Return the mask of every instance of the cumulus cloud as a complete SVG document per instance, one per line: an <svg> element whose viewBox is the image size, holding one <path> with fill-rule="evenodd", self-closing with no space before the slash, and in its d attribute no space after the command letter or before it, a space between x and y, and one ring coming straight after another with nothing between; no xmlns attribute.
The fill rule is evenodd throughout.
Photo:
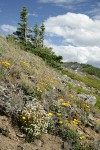
<svg viewBox="0 0 100 150"><path fill-rule="evenodd" d="M72 45L79 46L100 46L100 20L93 19L88 16L84 14L67 13L67 14L55 16L56 17L50 17L44 22L46 27L46 31L49 36L57 36L62 37L64 42L67 43L72 43Z"/></svg>
<svg viewBox="0 0 100 150"><path fill-rule="evenodd" d="M14 32L18 29L16 28L18 27L6 24L4 24L0 26L1 31L2 31L8 34L9 32L9 34Z"/></svg>
<svg viewBox="0 0 100 150"><path fill-rule="evenodd" d="M57 54L55 55L59 55L63 56L63 61L66 62L70 62L68 61L83 63L88 63L95 66L100 68L100 47L95 47L97 46L91 47L82 47L78 46L80 47L70 46L62 46L64 45L59 46L52 44L52 43L51 39L49 42L49 40L45 40L45 45L53 48L53 51Z"/></svg>

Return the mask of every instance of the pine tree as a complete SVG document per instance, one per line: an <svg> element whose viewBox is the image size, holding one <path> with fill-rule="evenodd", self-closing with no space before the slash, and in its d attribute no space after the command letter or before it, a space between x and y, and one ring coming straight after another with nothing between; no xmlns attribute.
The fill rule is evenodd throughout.
<svg viewBox="0 0 100 150"><path fill-rule="evenodd" d="M39 29L38 24L35 24L33 31L34 35L32 38L33 44L35 48L39 47L43 47L44 35L45 27L43 23L42 24L40 28Z"/></svg>
<svg viewBox="0 0 100 150"><path fill-rule="evenodd" d="M30 29L28 27L28 20L27 16L28 16L27 8L24 6L22 9L21 13L20 14L20 22L18 23L19 27L18 27L16 32L14 34L16 35L19 42L20 43L24 45L25 47L27 44L28 33Z"/></svg>
<svg viewBox="0 0 100 150"><path fill-rule="evenodd" d="M33 44L35 48L39 47L40 43L40 39L39 34L40 36L40 30L37 23L36 23L33 30L34 36L35 37L32 37Z"/></svg>
<svg viewBox="0 0 100 150"><path fill-rule="evenodd" d="M45 27L43 23L42 24L40 28L40 39L41 45L43 48L44 43L43 45L44 37Z"/></svg>

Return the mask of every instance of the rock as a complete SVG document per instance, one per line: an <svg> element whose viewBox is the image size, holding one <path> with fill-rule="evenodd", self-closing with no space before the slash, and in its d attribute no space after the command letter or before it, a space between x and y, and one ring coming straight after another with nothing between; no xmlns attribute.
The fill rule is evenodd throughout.
<svg viewBox="0 0 100 150"><path fill-rule="evenodd" d="M92 114L90 113L88 117L88 119L92 121L96 121L97 118L94 118Z"/></svg>
<svg viewBox="0 0 100 150"><path fill-rule="evenodd" d="M42 144L41 140L35 139L34 142L35 145L41 147L42 145Z"/></svg>
<svg viewBox="0 0 100 150"><path fill-rule="evenodd" d="M94 106L96 103L96 97L92 95L84 94L78 94L78 97L83 99L86 103L92 104Z"/></svg>

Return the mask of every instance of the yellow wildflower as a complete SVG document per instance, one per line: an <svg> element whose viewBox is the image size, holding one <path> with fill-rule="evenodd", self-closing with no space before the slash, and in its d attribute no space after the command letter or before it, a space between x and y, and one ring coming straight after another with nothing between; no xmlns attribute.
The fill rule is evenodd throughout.
<svg viewBox="0 0 100 150"><path fill-rule="evenodd" d="M61 113L57 113L57 116L60 117L61 115Z"/></svg>
<svg viewBox="0 0 100 150"><path fill-rule="evenodd" d="M71 104L66 102L64 102L63 101L62 106L71 107Z"/></svg>
<svg viewBox="0 0 100 150"><path fill-rule="evenodd" d="M8 67L12 65L8 62L6 61L0 63L5 67Z"/></svg>
<svg viewBox="0 0 100 150"><path fill-rule="evenodd" d="M26 120L26 117L24 116L21 117L23 118L21 119Z"/></svg>
<svg viewBox="0 0 100 150"><path fill-rule="evenodd" d="M71 94L68 95L72 98L73 98L75 97Z"/></svg>
<svg viewBox="0 0 100 150"><path fill-rule="evenodd" d="M61 126L63 123L63 121L60 120L59 123Z"/></svg>
<svg viewBox="0 0 100 150"><path fill-rule="evenodd" d="M45 84L43 83L45 82L40 82L41 85Z"/></svg>
<svg viewBox="0 0 100 150"><path fill-rule="evenodd" d="M37 88L37 91L41 93L42 93L42 90L39 88Z"/></svg>
<svg viewBox="0 0 100 150"><path fill-rule="evenodd" d="M70 121L66 120L64 121L67 123Z"/></svg>
<svg viewBox="0 0 100 150"><path fill-rule="evenodd" d="M87 104L86 107L86 108L90 108Z"/></svg>
<svg viewBox="0 0 100 150"><path fill-rule="evenodd" d="M61 98L57 101L61 102L65 101Z"/></svg>
<svg viewBox="0 0 100 150"><path fill-rule="evenodd" d="M79 124L79 121L76 119L74 119L73 122L76 126L77 125Z"/></svg>
<svg viewBox="0 0 100 150"><path fill-rule="evenodd" d="M86 137L84 136L80 136L80 140L84 139Z"/></svg>
<svg viewBox="0 0 100 150"><path fill-rule="evenodd" d="M22 64L22 65L26 67L29 67L29 63L24 61L20 63Z"/></svg>
<svg viewBox="0 0 100 150"><path fill-rule="evenodd" d="M50 112L49 111L48 116L52 117L54 115Z"/></svg>

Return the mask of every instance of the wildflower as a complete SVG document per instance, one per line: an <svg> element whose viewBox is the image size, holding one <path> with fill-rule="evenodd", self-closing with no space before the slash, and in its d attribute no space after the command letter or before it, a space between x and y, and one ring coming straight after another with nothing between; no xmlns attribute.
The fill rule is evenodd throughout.
<svg viewBox="0 0 100 150"><path fill-rule="evenodd" d="M71 94L68 95L72 98L73 98L75 97Z"/></svg>
<svg viewBox="0 0 100 150"><path fill-rule="evenodd" d="M76 126L77 125L79 124L79 121L76 119L74 119L73 122Z"/></svg>
<svg viewBox="0 0 100 150"><path fill-rule="evenodd" d="M90 108L87 104L86 107L86 108Z"/></svg>
<svg viewBox="0 0 100 150"><path fill-rule="evenodd" d="M61 113L57 113L57 116L60 117L61 115Z"/></svg>
<svg viewBox="0 0 100 150"><path fill-rule="evenodd" d="M41 85L45 84L43 83L45 82L40 82Z"/></svg>
<svg viewBox="0 0 100 150"><path fill-rule="evenodd" d="M24 116L21 117L23 118L21 119L26 120L26 117Z"/></svg>
<svg viewBox="0 0 100 150"><path fill-rule="evenodd" d="M84 136L80 136L80 140L84 139L86 137Z"/></svg>
<svg viewBox="0 0 100 150"><path fill-rule="evenodd" d="M69 122L66 118L65 122L68 123Z"/></svg>
<svg viewBox="0 0 100 150"><path fill-rule="evenodd" d="M65 101L61 98L57 101L61 102Z"/></svg>
<svg viewBox="0 0 100 150"><path fill-rule="evenodd" d="M48 113L48 116L52 117L54 115L51 113L52 112Z"/></svg>
<svg viewBox="0 0 100 150"><path fill-rule="evenodd" d="M5 67L9 67L11 64L9 62L5 61L0 63Z"/></svg>
<svg viewBox="0 0 100 150"><path fill-rule="evenodd" d="M22 65L26 67L29 67L29 63L24 61L20 63L22 64Z"/></svg>
<svg viewBox="0 0 100 150"><path fill-rule="evenodd" d="M63 123L63 121L60 120L59 123L61 126Z"/></svg>
<svg viewBox="0 0 100 150"><path fill-rule="evenodd" d="M66 102L63 102L62 105L63 106L67 107L71 107L71 104Z"/></svg>
<svg viewBox="0 0 100 150"><path fill-rule="evenodd" d="M42 93L42 90L39 88L37 88L37 91L41 93Z"/></svg>

